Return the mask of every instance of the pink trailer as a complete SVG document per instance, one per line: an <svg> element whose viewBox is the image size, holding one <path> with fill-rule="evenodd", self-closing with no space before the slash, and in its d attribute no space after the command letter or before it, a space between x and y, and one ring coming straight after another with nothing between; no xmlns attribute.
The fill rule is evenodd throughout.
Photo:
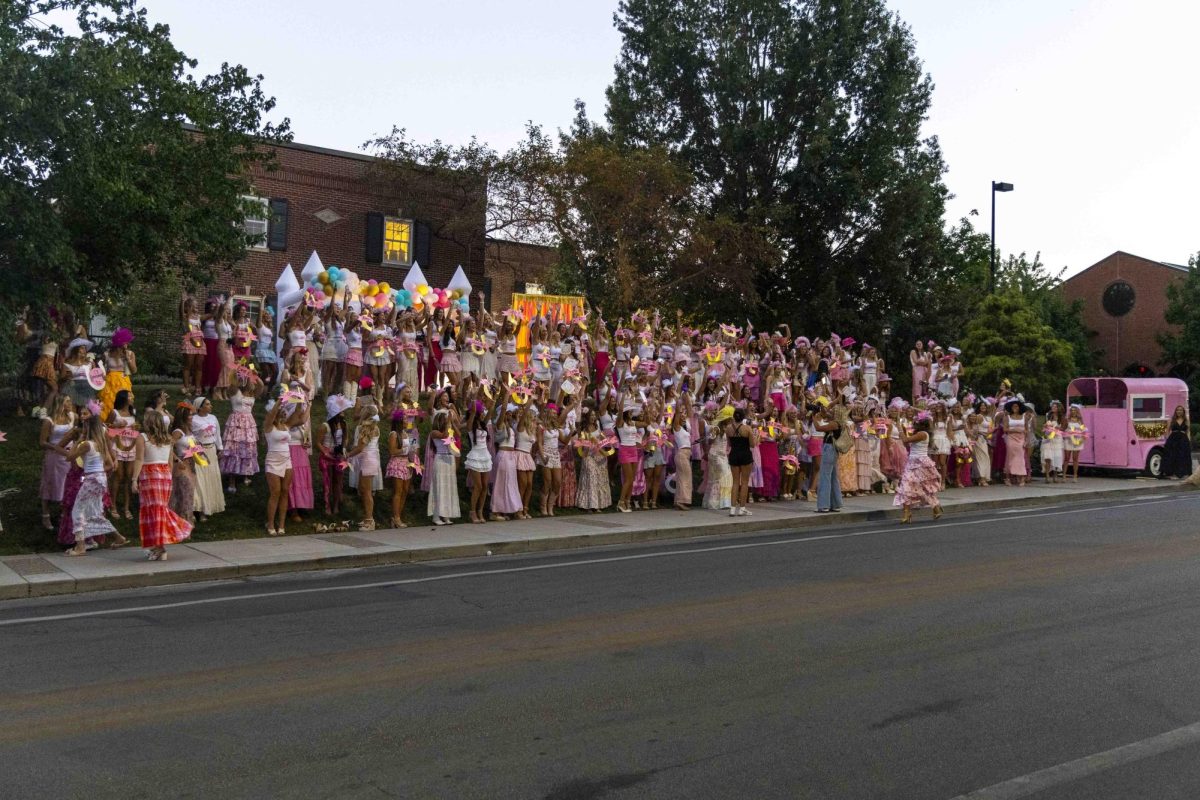
<svg viewBox="0 0 1200 800"><path fill-rule="evenodd" d="M1167 437L1170 417L1178 405L1188 407L1188 390L1185 382L1172 378L1132 378L1100 377L1096 378L1078 378L1072 381L1067 390L1067 404L1080 404L1087 433L1080 456L1080 466L1116 470L1142 470L1157 478L1162 470L1163 445Z"/></svg>

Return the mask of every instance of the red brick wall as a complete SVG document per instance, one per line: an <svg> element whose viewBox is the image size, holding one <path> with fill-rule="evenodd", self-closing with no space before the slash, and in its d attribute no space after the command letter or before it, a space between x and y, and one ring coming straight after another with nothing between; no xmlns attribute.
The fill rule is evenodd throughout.
<svg viewBox="0 0 1200 800"><path fill-rule="evenodd" d="M1184 280L1186 273L1161 263L1122 252L1117 252L1062 283L1062 292L1067 301L1082 300L1083 304L1082 316L1086 326L1097 333L1094 341L1096 348L1102 350L1101 363L1109 373L1119 375L1132 364L1143 364L1157 374L1165 374L1173 365L1160 365L1161 351L1155 336L1172 328L1165 322L1166 288L1171 283ZM1136 296L1133 308L1124 316L1114 317L1105 311L1102 305L1102 297L1106 288L1116 280L1123 280L1134 288Z"/></svg>
<svg viewBox="0 0 1200 800"><path fill-rule="evenodd" d="M529 282L546 283L551 270L558 263L558 251L552 247L489 238L486 242L485 275L491 282L491 300L489 310L494 313L509 308L515 284Z"/></svg>
<svg viewBox="0 0 1200 800"><path fill-rule="evenodd" d="M370 211L426 221L434 231L430 247L430 263L420 265L432 285L445 286L460 263L474 286L482 287L484 272L484 219L480 216L477 233L456 236L459 242L437 236L441 215L455 215L455 206L432 185L424 186L419 197L404 197L373 170L373 160L368 157L287 145L276 147L278 168L272 171L257 169L253 175L254 193L262 197L286 199L289 203L287 251L248 251L245 260L219 278L214 289L241 293L248 283L254 293L270 294L284 266L290 262L298 276L313 249L326 266L335 265L353 270L364 280L372 278L399 286L409 268L365 263L366 214ZM313 215L329 207L342 218L329 225Z"/></svg>

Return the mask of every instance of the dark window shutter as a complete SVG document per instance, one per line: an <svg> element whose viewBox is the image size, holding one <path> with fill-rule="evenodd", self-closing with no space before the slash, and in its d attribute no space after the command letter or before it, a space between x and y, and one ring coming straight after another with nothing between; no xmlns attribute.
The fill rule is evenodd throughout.
<svg viewBox="0 0 1200 800"><path fill-rule="evenodd" d="M424 268L428 269L431 265L430 259L431 235L431 231L429 225L417 220L414 224L414 260Z"/></svg>
<svg viewBox="0 0 1200 800"><path fill-rule="evenodd" d="M287 247L288 225L288 200L280 198L271 198L269 202L268 227L267 239L268 249L274 251L285 251Z"/></svg>
<svg viewBox="0 0 1200 800"><path fill-rule="evenodd" d="M382 263L384 246L384 215L379 212L367 212L366 217L366 237L365 262L376 264Z"/></svg>
<svg viewBox="0 0 1200 800"><path fill-rule="evenodd" d="M481 288L484 293L484 306L489 310L493 308L492 303L492 299L493 285L492 278L488 277L483 279Z"/></svg>

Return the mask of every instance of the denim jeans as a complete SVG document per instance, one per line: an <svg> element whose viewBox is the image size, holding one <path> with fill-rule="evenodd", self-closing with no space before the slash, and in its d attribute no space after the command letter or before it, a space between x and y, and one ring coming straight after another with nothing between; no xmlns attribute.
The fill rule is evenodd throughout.
<svg viewBox="0 0 1200 800"><path fill-rule="evenodd" d="M817 506L818 510L841 508L843 503L837 467L838 454L836 449L831 443L824 443L822 450L822 457L818 479L818 493Z"/></svg>

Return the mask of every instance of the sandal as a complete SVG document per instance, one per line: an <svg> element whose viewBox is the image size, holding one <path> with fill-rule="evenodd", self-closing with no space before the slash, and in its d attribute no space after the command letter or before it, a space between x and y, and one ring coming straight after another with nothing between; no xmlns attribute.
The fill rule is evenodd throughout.
<svg viewBox="0 0 1200 800"><path fill-rule="evenodd" d="M42 524L44 529L48 531L54 531L55 529L52 523L51 516L49 513L45 513L41 515L42 517Z"/></svg>

